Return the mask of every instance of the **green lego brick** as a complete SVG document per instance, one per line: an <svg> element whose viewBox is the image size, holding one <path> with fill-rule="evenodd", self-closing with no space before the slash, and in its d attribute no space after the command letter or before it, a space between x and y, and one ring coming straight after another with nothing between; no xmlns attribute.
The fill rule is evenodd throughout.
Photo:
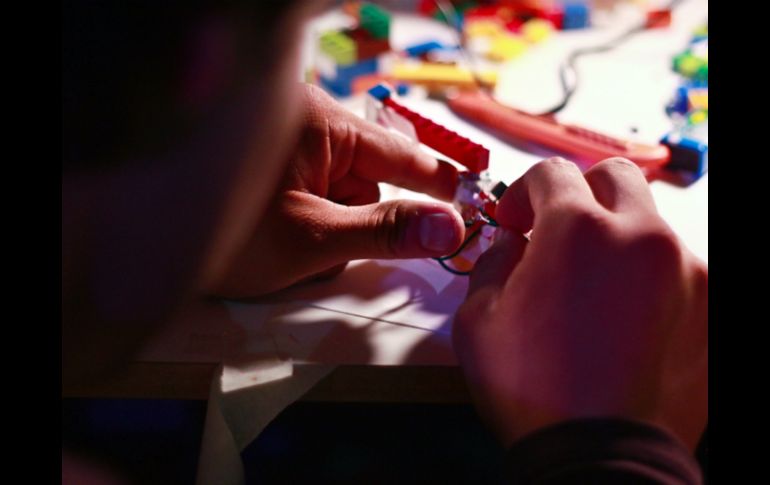
<svg viewBox="0 0 770 485"><path fill-rule="evenodd" d="M703 81L708 81L708 63L704 62L698 69L695 73L694 76L695 79Z"/></svg>
<svg viewBox="0 0 770 485"><path fill-rule="evenodd" d="M374 5L365 2L360 8L360 23L361 27L368 31L372 36L378 39L388 38L389 34L391 17L389 13L382 9Z"/></svg>
<svg viewBox="0 0 770 485"><path fill-rule="evenodd" d="M356 61L357 57L357 50L355 41L343 33L338 31L329 31L322 34L320 38L320 45L321 51L327 54L335 60L339 65L349 65Z"/></svg>
<svg viewBox="0 0 770 485"><path fill-rule="evenodd" d="M692 55L690 52L685 52L674 57L673 67L675 71L689 78L693 78L705 65L707 74L707 63L702 59Z"/></svg>

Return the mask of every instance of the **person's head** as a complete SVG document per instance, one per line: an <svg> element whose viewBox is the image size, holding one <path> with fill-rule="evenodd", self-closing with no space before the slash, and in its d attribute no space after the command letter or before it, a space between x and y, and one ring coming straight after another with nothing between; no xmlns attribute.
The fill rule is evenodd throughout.
<svg viewBox="0 0 770 485"><path fill-rule="evenodd" d="M130 165L156 165L208 149L216 153L217 161L225 171L232 162L240 166L253 160L260 172L251 172L269 185L277 175L281 149L290 145L297 122L298 100L295 92L299 78L298 48L301 23L319 3L311 0L192 0L172 1L135 0L112 2L80 0L63 4L62 49L62 118L63 132L62 167L64 173L107 171Z"/></svg>
<svg viewBox="0 0 770 485"><path fill-rule="evenodd" d="M78 379L119 359L114 348L132 349L146 334L147 327L161 321L200 285L222 268L267 204L300 127L300 109L298 52L302 22L324 2L309 0L128 0L118 1L76 0L63 3L62 44L62 203L63 346L68 348L63 368Z"/></svg>

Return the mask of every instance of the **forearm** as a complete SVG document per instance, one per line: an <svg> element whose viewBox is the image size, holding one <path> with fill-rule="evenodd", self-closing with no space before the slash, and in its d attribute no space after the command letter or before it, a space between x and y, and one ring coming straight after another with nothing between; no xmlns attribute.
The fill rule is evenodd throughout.
<svg viewBox="0 0 770 485"><path fill-rule="evenodd" d="M698 464L683 445L661 429L640 422L614 419L594 419L569 421L537 431L516 442L508 452L508 477L512 483L521 484L563 485L580 483L605 484L674 484L689 485L703 483Z"/></svg>

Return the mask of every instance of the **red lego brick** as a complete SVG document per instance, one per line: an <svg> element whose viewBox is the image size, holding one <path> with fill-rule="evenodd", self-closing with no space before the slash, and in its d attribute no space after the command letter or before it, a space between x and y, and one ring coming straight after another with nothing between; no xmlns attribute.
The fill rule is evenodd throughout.
<svg viewBox="0 0 770 485"><path fill-rule="evenodd" d="M420 115L397 103L390 98L385 98L382 103L413 123L419 141L467 167L471 171L477 173L487 170L489 162L489 150L482 146Z"/></svg>
<svg viewBox="0 0 770 485"><path fill-rule="evenodd" d="M499 19L503 18L499 14L501 7L499 6L477 6L466 10L463 15L464 21L477 20L486 20Z"/></svg>
<svg viewBox="0 0 770 485"><path fill-rule="evenodd" d="M656 28L661 28L670 27L672 19L672 14L671 10L664 9L666 10L655 10L647 12L646 27L647 29Z"/></svg>
<svg viewBox="0 0 770 485"><path fill-rule="evenodd" d="M346 35L353 39L357 47L357 61L363 61L378 56L378 55L391 50L388 39L376 39L368 32L359 26L358 28L344 31Z"/></svg>
<svg viewBox="0 0 770 485"><path fill-rule="evenodd" d="M555 9L543 10L540 18L550 21L553 24L555 29L559 30L563 30L564 12L560 10L553 8Z"/></svg>
<svg viewBox="0 0 770 485"><path fill-rule="evenodd" d="M514 18L511 22L506 23L505 28L510 32L515 33L519 33L523 24L523 22L519 19Z"/></svg>
<svg viewBox="0 0 770 485"><path fill-rule="evenodd" d="M538 8L530 6L513 3L512 7L515 12L517 19L523 23L524 22L532 18L537 18L547 20L553 24L555 29L562 30L563 28L564 11L557 6L545 8Z"/></svg>
<svg viewBox="0 0 770 485"><path fill-rule="evenodd" d="M418 7L418 12L424 15L429 17L433 15L437 9L436 4L434 0L420 0Z"/></svg>
<svg viewBox="0 0 770 485"><path fill-rule="evenodd" d="M495 219L496 215L496 211L497 203L492 201L485 201L483 208L484 211L490 218Z"/></svg>

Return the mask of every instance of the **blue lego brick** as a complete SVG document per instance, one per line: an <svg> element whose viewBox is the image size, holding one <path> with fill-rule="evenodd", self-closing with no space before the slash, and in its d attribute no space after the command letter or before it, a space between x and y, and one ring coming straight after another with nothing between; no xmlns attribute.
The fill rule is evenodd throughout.
<svg viewBox="0 0 770 485"><path fill-rule="evenodd" d="M404 50L411 57L418 57L429 52L433 50L443 49L444 47L441 43L434 41L431 41L423 43L414 45L409 47Z"/></svg>
<svg viewBox="0 0 770 485"><path fill-rule="evenodd" d="M373 58L343 66L338 65L336 71L336 79L342 80L346 80L350 82L355 78L359 76L376 73L378 72L378 62L377 58Z"/></svg>
<svg viewBox="0 0 770 485"><path fill-rule="evenodd" d="M376 99L382 101L390 97L392 92L387 87L382 84L377 84L379 85L375 86L368 91L368 94L372 96Z"/></svg>
<svg viewBox="0 0 770 485"><path fill-rule="evenodd" d="M692 38L690 42L691 45L704 41L708 41L708 34L704 34L700 35L697 35Z"/></svg>
<svg viewBox="0 0 770 485"><path fill-rule="evenodd" d="M402 83L400 83L396 85L396 91L398 95L403 96L407 94L410 88L408 84Z"/></svg>
<svg viewBox="0 0 770 485"><path fill-rule="evenodd" d="M695 89L708 88L708 79L703 79L693 78L695 79L690 79L686 81L684 85L689 89Z"/></svg>
<svg viewBox="0 0 770 485"><path fill-rule="evenodd" d="M352 95L352 84L350 80L340 79L330 79L324 76L319 76L319 82L324 89L339 97L346 97Z"/></svg>
<svg viewBox="0 0 770 485"><path fill-rule="evenodd" d="M352 95L352 86L353 82L357 77L378 72L378 60L373 58L347 65L337 65L335 71L336 76L331 78L321 75L319 79L321 86L325 89L340 97L346 97Z"/></svg>
<svg viewBox="0 0 770 485"><path fill-rule="evenodd" d="M685 86L680 86L676 91L675 97L672 101L667 107L667 112L670 114L676 112L684 115L689 111L688 92L688 88Z"/></svg>
<svg viewBox="0 0 770 485"><path fill-rule="evenodd" d="M661 143L667 146L671 153L671 160L665 167L672 170L682 170L690 173L696 177L700 177L708 171L708 146L700 141L694 139L683 137L679 138L670 134L661 139Z"/></svg>
<svg viewBox="0 0 770 485"><path fill-rule="evenodd" d="M590 21L590 15L589 8L583 3L571 3L564 6L563 24L562 25L563 30L576 29L580 29L589 27Z"/></svg>

